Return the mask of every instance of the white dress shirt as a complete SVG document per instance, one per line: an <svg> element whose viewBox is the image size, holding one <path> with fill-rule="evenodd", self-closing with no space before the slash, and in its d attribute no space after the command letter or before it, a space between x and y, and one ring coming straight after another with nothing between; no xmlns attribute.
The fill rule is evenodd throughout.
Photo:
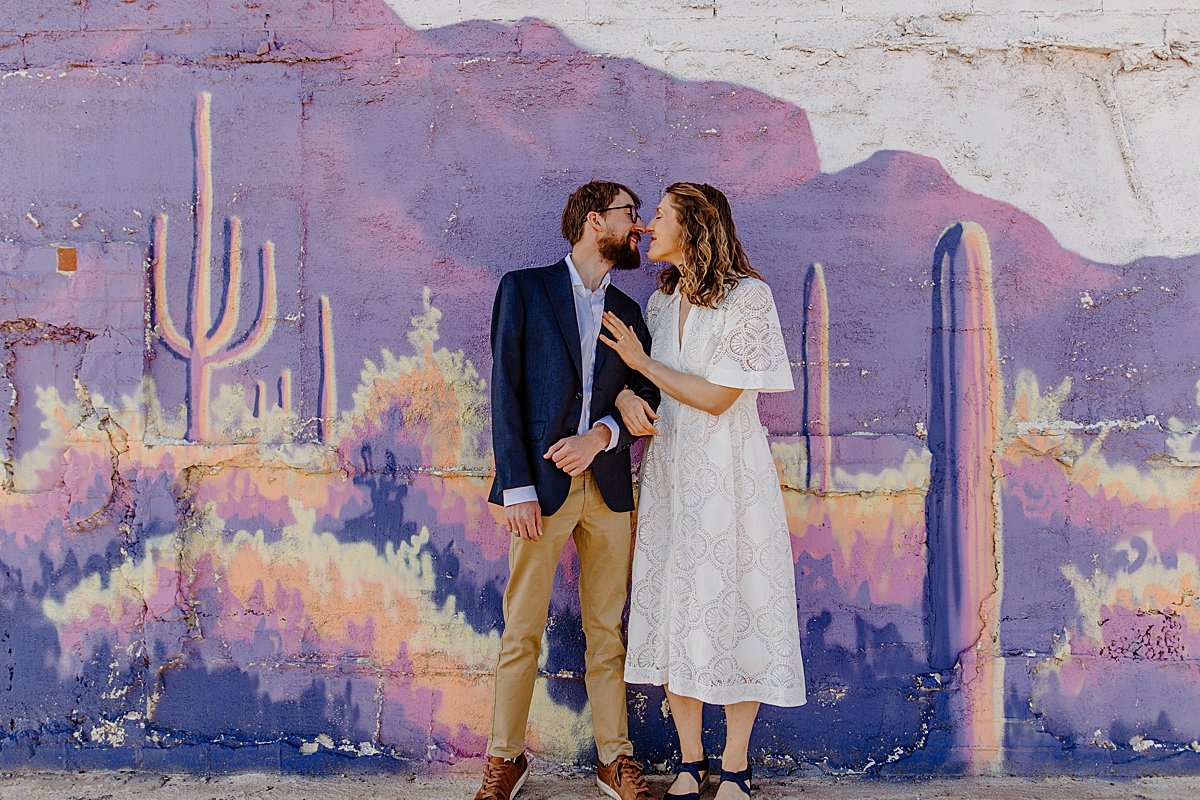
<svg viewBox="0 0 1200 800"><path fill-rule="evenodd" d="M596 353L604 308L606 291L611 282L610 275L606 273L599 287L594 291L588 290L568 253L566 260L572 288L577 325L581 343L582 391L583 397L581 414L577 434L583 435L593 426L589 423L590 407L593 388ZM509 506L521 502L536 501L538 497L534 485L503 490L504 505ZM610 438L605 450L612 450L616 446L618 438L618 428L611 414L595 423L604 425L610 430Z"/></svg>

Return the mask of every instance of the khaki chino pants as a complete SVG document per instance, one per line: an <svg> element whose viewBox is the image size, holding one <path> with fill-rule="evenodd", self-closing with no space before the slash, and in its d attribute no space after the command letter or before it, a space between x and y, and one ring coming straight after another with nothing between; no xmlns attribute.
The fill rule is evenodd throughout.
<svg viewBox="0 0 1200 800"><path fill-rule="evenodd" d="M505 624L496 671L494 707L487 754L512 759L524 752L527 723L557 564L567 539L573 536L580 561L579 593L583 627L586 638L585 683L591 707L595 741L601 763L610 764L618 755L634 753L629 738L624 674L625 645L621 633L622 614L627 597L631 558L631 512L614 512L607 507L589 470L573 478L567 500L555 514L543 518L543 533L538 542L512 538L509 554L510 575L503 602Z"/></svg>

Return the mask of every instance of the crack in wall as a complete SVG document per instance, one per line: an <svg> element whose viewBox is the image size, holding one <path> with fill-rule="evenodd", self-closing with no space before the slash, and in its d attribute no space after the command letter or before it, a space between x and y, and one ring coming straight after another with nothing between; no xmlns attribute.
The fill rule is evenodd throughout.
<svg viewBox="0 0 1200 800"><path fill-rule="evenodd" d="M79 379L87 351L81 353L75 371L74 380L77 398L81 408L80 418L77 426L81 427L86 420L94 420L97 427L107 438L110 455L109 495L101 507L85 518L74 523L73 527L80 532L94 530L109 522L116 522L123 542L123 549L133 542L132 521L136 515L137 500L132 487L124 475L121 463L122 457L130 453L128 433L107 409L99 411L95 408L89 388Z"/></svg>
<svg viewBox="0 0 1200 800"><path fill-rule="evenodd" d="M1153 210L1148 203L1136 173L1135 158L1126 123L1126 119L1115 86L1116 69L1110 69L1106 74L1091 77L1098 90L1102 104L1108 110L1110 122L1117 147L1121 157L1124 172L1130 190L1149 218L1153 219Z"/></svg>

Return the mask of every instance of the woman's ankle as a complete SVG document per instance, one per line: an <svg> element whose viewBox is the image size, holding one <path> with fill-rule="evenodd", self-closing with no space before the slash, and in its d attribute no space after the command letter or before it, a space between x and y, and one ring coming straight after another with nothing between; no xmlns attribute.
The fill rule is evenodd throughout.
<svg viewBox="0 0 1200 800"><path fill-rule="evenodd" d="M729 755L723 754L721 761L721 769L727 772L739 772L747 769L749 765L747 754L735 755Z"/></svg>

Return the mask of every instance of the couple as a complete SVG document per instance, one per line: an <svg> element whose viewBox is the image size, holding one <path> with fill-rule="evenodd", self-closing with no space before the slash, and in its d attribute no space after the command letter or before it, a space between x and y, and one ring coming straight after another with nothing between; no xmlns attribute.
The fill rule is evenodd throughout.
<svg viewBox="0 0 1200 800"><path fill-rule="evenodd" d="M793 383L772 293L745 256L724 194L705 184L673 183L647 226L640 225L638 195L619 183L592 181L573 192L562 214L562 233L572 252L554 266L508 272L500 281L492 317L492 410L496 477L489 500L502 506L512 540L487 763L477 800L510 800L528 777L525 731L556 567L566 539L573 536L580 562L579 593L586 645L585 676L599 761L597 784L615 800L654 799L628 737L625 682L664 685L680 740L683 764L666 797L696 799L709 782L710 766L700 737L703 703L724 704L727 724L719 800L738 800L751 794L748 743L760 702L792 707L805 703L790 543L778 478L757 410L757 392L791 390ZM638 304L610 283L609 272L640 266L639 239L650 233L649 259L667 263L643 318ZM653 435L642 466L627 653L620 623L630 580L632 490L629 445L642 435Z"/></svg>

